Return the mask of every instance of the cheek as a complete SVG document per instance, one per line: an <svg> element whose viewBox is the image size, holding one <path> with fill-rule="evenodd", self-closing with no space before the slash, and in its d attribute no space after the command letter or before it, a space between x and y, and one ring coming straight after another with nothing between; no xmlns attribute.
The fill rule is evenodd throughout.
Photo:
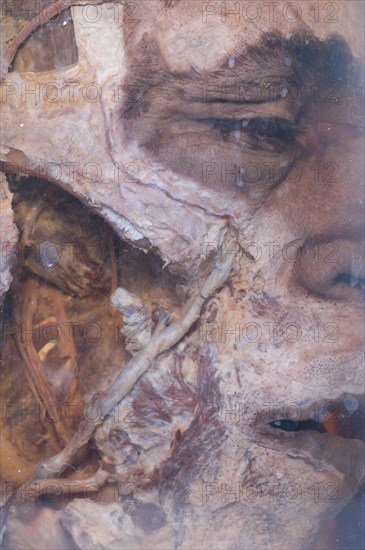
<svg viewBox="0 0 365 550"><path fill-rule="evenodd" d="M282 290L280 299L273 293L262 290L226 288L209 304L202 318L198 337L203 345L214 347L217 366L221 376L221 391L223 395L233 394L260 401L275 398L284 404L285 400L300 402L314 394L321 398L346 391L358 392L357 384L361 384L361 367L356 358L362 348L364 339L362 331L353 328L362 326L362 311L351 304L343 304L339 311L338 304L320 299L305 292L298 296L291 296L286 287L287 282L283 281L280 286ZM319 365L318 369L310 367L314 362Z"/></svg>
<svg viewBox="0 0 365 550"><path fill-rule="evenodd" d="M298 159L288 177L272 194L270 201L271 208L274 208L278 216L283 216L283 225L288 228L299 237L325 236L336 237L343 235L351 235L363 226L364 187L363 183L364 173L363 137L343 131L343 125L333 123L331 118L328 122L322 122L318 131L318 142L315 146L316 151L312 154L303 159Z"/></svg>

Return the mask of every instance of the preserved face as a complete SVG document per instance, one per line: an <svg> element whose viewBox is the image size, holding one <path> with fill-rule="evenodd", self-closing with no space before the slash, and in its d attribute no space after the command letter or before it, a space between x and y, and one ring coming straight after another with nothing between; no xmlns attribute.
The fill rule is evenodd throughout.
<svg viewBox="0 0 365 550"><path fill-rule="evenodd" d="M205 3L181 2L156 21L146 6L146 29L134 32L128 45L127 99L121 118L127 137L152 159L195 182L208 195L215 214L229 214L238 233L238 242L249 258L239 255L238 248L221 253L237 255L231 280L208 303L195 333L189 336L188 345L199 343L202 372L196 372L197 359L184 346L181 361L184 376L200 386L200 407L189 425L178 414L173 452L160 472L159 498L162 508L173 509L179 526L177 540L180 548L256 548L306 545L325 517L330 517L362 480L363 445L340 426L347 425L346 402L362 402L363 382L362 343L362 298L364 273L362 263L363 155L356 62L347 36L341 37L337 26L311 22L310 4L301 4L304 21L284 3L277 3L275 14L266 13L262 3L248 11L240 4ZM321 433L330 409L337 411L337 432ZM137 410L143 395L143 381L132 402ZM162 381L156 378L156 394ZM257 11L258 24L251 22ZM313 496L315 486L321 495Z"/></svg>
<svg viewBox="0 0 365 550"><path fill-rule="evenodd" d="M143 249L145 238L171 268L187 296L200 286L210 269L209 257L233 258L229 277L205 303L198 321L176 345L161 355L118 406L133 412L129 419L111 413L94 434L93 443L112 482L139 488L132 500L106 504L75 499L56 514L59 521L81 549L86 540L99 547L158 548L315 548L318 535L357 492L363 480L364 446L358 420L364 404L363 347L364 238L363 217L363 114L361 70L361 8L357 2L316 3L304 2L178 2L138 2L123 19L123 60L120 101L110 117L114 137L105 144L112 159L139 169L125 185L105 179L105 192L76 179L72 190L83 200L99 200L99 213L113 225L113 212L128 220L138 235L128 241ZM152 292L129 271L118 284L147 302ZM158 299L179 303L177 285L160 284ZM11 137L3 144L34 159L36 149ZM103 542L103 525L117 516L121 528L114 526L108 543ZM91 103L68 106L75 112L89 109L86 119L93 121ZM57 161L59 143L54 154L46 144L40 157ZM88 159L82 144L77 144L78 160ZM234 238L229 245L220 237L227 228ZM101 166L107 166L103 151L95 154ZM178 318L184 307L175 306L169 314ZM80 8L74 8L74 25L80 24ZM72 135L61 121L63 141ZM113 58L107 57L107 72L113 73ZM72 159L65 150L59 162ZM128 240L119 220L119 234ZM121 311L117 298L111 303ZM95 138L87 137L88 148Z"/></svg>

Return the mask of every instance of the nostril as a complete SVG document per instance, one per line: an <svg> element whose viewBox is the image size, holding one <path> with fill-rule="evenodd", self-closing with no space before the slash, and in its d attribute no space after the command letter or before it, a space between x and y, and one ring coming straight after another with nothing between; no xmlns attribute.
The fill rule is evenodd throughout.
<svg viewBox="0 0 365 550"><path fill-rule="evenodd" d="M344 239L334 242L308 242L303 246L301 254L293 272L295 283L313 294L329 300L360 300L365 289L363 260L359 242Z"/></svg>
<svg viewBox="0 0 365 550"><path fill-rule="evenodd" d="M334 286L336 284L344 284L356 289L363 291L365 290L365 278L356 277L356 276L350 273L342 273L336 277L333 282Z"/></svg>

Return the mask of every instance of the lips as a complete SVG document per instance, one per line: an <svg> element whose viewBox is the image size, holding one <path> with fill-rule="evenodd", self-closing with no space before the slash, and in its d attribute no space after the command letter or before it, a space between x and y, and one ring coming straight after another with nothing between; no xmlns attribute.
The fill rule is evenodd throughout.
<svg viewBox="0 0 365 550"><path fill-rule="evenodd" d="M338 400L319 403L314 403L301 412L300 417L296 419L290 418L288 414L283 418L279 417L269 422L271 427L287 432L298 432L313 431L321 433L327 433L339 436L346 439L358 439L365 442L364 407L365 400L364 396L347 394Z"/></svg>
<svg viewBox="0 0 365 550"><path fill-rule="evenodd" d="M256 441L266 447L284 451L289 458L303 460L318 470L326 470L344 475L344 482L348 491L355 492L364 480L365 439L364 434L364 395L346 395L335 401L325 401L313 403L300 410L300 415L293 409L291 418L289 412L284 417L282 410L272 410L269 417L256 419L252 427L256 433Z"/></svg>

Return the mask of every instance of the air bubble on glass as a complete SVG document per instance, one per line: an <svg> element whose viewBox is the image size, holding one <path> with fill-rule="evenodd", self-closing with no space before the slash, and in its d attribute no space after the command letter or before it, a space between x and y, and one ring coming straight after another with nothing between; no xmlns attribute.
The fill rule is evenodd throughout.
<svg viewBox="0 0 365 550"><path fill-rule="evenodd" d="M40 258L42 266L48 269L53 267L58 261L59 257L57 249L55 245L48 241L43 241L40 246Z"/></svg>
<svg viewBox="0 0 365 550"><path fill-rule="evenodd" d="M285 57L284 60L286 66L291 66L292 64L292 58L290 57Z"/></svg>
<svg viewBox="0 0 365 550"><path fill-rule="evenodd" d="M344 397L343 402L344 400L344 405L346 409L346 411L350 414L354 413L359 407L359 403L357 399L353 396L352 395L348 395Z"/></svg>

